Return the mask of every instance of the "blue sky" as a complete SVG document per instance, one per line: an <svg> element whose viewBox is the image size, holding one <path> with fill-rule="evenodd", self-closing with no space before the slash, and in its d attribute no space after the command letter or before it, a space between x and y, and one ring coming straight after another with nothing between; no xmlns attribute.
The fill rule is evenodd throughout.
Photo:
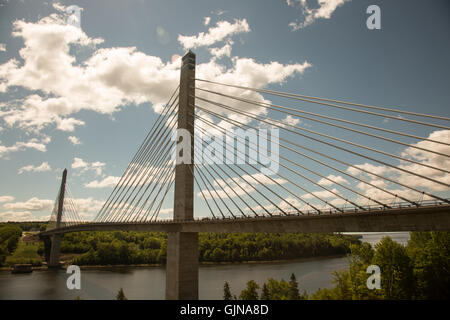
<svg viewBox="0 0 450 320"><path fill-rule="evenodd" d="M0 1L0 220L45 219L49 214L58 189L62 168L68 168L70 189L86 218L92 217L112 190L110 182L121 175L156 118L158 107L166 101L177 84L179 58L193 42L198 64L203 66L198 74L208 77L240 81L248 76L248 85L406 110L449 117L450 49L450 5L448 1L355 1L280 1L143 1L16 1ZM423 137L431 135L436 129L335 111L313 105L304 107L309 111L349 118L370 124L407 132ZM80 32L75 34L62 25L65 18L63 7L77 5L82 8ZM381 30L369 30L366 26L366 8L373 3L381 7ZM405 148L362 137L358 142L398 154ZM338 156L354 164L362 164L366 161L336 152ZM273 102L292 106L292 102L270 96L263 96ZM449 194L447 190L417 184L440 194ZM222 56L214 56L212 48L232 51ZM422 159L423 162L445 164L448 159ZM437 139L450 139L448 132L434 133ZM356 140L354 135L343 132L339 137ZM336 136L336 129L323 128L323 132ZM220 37L209 31L215 28L227 35ZM401 140L411 145L419 141L406 138ZM46 77L35 76L36 70L42 70ZM199 211L204 212L204 204L197 200ZM246 74L245 65L255 67ZM283 120L280 115L268 113L274 118ZM436 177L448 182L448 175ZM201 37L201 32L210 36L210 40ZM319 168L310 162L311 168ZM324 175L333 174L323 170Z"/></svg>

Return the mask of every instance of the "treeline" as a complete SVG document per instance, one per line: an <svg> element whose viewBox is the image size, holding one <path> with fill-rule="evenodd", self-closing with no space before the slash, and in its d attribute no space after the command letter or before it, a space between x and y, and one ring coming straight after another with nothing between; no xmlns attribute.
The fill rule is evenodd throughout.
<svg viewBox="0 0 450 320"><path fill-rule="evenodd" d="M0 225L0 266L3 266L6 260L7 256L11 255L17 247L20 238L22 233L22 229L15 225L8 224Z"/></svg>
<svg viewBox="0 0 450 320"><path fill-rule="evenodd" d="M335 272L334 277L335 288L320 290L313 295L312 299L389 299L450 299L450 232L413 232L406 247L399 244L386 237L373 248L367 244L351 248L352 256L348 270ZM368 275L366 271L369 265L379 265L381 273L381 289L368 290L366 283Z"/></svg>
<svg viewBox="0 0 450 320"><path fill-rule="evenodd" d="M350 252L350 245L360 243L355 237L343 235L319 234L227 234L199 233L199 261L204 262L215 262L269 261L273 260L307 258L311 257L337 255L342 255ZM146 264L160 264L165 263L167 246L167 235L163 233L117 232L86 232L65 234L61 246L61 253L81 253L72 263L80 265Z"/></svg>
<svg viewBox="0 0 450 320"><path fill-rule="evenodd" d="M306 291L300 292L298 281L292 272L289 283L283 279L279 281L272 278L270 278L261 287L253 280L248 281L246 285L246 289L242 290L239 297L232 294L228 282L225 282L224 287L224 294L223 296L224 300L274 300L307 300L308 298Z"/></svg>
<svg viewBox="0 0 450 320"><path fill-rule="evenodd" d="M45 231L47 224L47 222L1 222L0 224L0 228L3 226L7 225L11 225L19 227L22 231L33 231L31 230L40 231Z"/></svg>
<svg viewBox="0 0 450 320"><path fill-rule="evenodd" d="M330 289L320 289L311 295L308 299L317 300L364 300L368 299L409 300L417 299L446 300L450 299L450 232L413 232L406 247L396 242L389 237L385 237L373 248L368 242L358 246L351 244L351 253L349 257L349 266L348 270L335 271L333 281L334 287ZM271 279L261 287L251 279L247 284L247 288L240 293L239 297L232 296L236 299L248 300L261 299L267 300L274 299L278 300L289 299L307 299L308 297L305 292L299 297L293 294L299 286L293 277L288 284L285 280L278 281ZM371 265L377 265L381 272L380 288L369 289L367 283L369 275L366 268ZM224 299L231 299L230 287L225 282L224 291Z"/></svg>

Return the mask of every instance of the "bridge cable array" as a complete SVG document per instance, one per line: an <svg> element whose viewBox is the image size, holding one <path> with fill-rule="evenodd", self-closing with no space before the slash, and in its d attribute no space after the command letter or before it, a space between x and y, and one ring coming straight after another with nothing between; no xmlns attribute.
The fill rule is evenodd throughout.
<svg viewBox="0 0 450 320"><path fill-rule="evenodd" d="M179 87L177 87L168 102L163 107L154 124L110 195L95 218L93 222L110 222L119 223L156 221L161 210L163 202L174 181L174 165L171 160L171 153L175 144L171 138L177 124L178 104L178 95Z"/></svg>
<svg viewBox="0 0 450 320"><path fill-rule="evenodd" d="M433 137L423 137L407 130L394 130L374 124L372 118L394 120L426 128L450 130L447 124L450 118L329 99L221 83L209 80L195 79L200 85L195 86L194 123L194 164L193 168L195 200L205 202L208 213L214 219L333 213L341 213L351 210L363 212L374 209L390 209L405 206L418 207L430 202L436 204L450 203L447 197L450 186L448 182L448 167L439 164L450 159L450 143ZM172 155L177 142L172 138L177 126L179 99L179 86L161 110L155 122L128 166L94 220L98 223L148 223L157 221L162 211L168 212L172 210L162 206L174 183L175 165ZM272 134L258 135L258 139L244 139L244 149L235 142L237 129L254 131L277 128L281 133L276 137ZM288 107L266 100L262 94L312 105L333 109L324 113L308 111L306 106ZM222 140L222 150L211 151L212 141ZM436 161L423 161L424 155L444 160ZM68 216L73 216L73 203L68 203ZM369 142L369 138L384 144L381 148ZM356 113L369 121L353 120ZM396 150L399 146L409 151L398 154ZM433 119L441 123L432 123L421 118ZM384 112L392 112L402 116L392 116ZM421 117L417 121L404 116ZM273 167L267 163L269 153ZM414 178L416 183L409 183Z"/></svg>
<svg viewBox="0 0 450 320"><path fill-rule="evenodd" d="M449 159L450 154L429 146L450 146L448 142L418 136L410 133L377 127L367 123L357 122L308 111L298 107L293 108L247 98L250 92L264 93L342 110L411 123L417 125L449 130L448 126L368 111L340 105L336 103L380 111L386 111L450 122L449 118L334 100L219 83L214 81L194 79L209 86L196 86L195 125L196 134L207 138L195 143L195 183L201 197L214 217L225 217L227 211L232 218L239 212L242 217L247 217L251 211L255 217L261 215L319 213L324 211L343 212L347 205L356 210L363 211L369 210L371 206L363 205L364 200L371 205L386 209L393 208L399 199L405 203L397 205L421 206L424 199L437 201L441 203L450 203L445 197L417 188L406 181L411 178L418 179L435 190L442 190L448 193L450 185L443 179L436 178L450 173L446 168L415 160L402 154L398 155L333 135L310 129L310 125L298 125L306 120L319 124L323 127L336 128L389 143L403 146L420 153ZM230 128L257 130L264 127L281 129L279 142L267 137L263 144L278 143L281 150L277 153L271 150L278 160L274 160L281 169L277 171L267 167L271 174L263 174L254 165L265 166L249 152L269 151L267 147L262 147L250 139L244 145L249 151L248 160L254 164L235 165L236 160L243 164L247 155L234 145L234 133ZM232 151L236 159L230 159L227 152L219 154L219 158L225 156L225 161L216 166L211 165L216 158L204 150L208 148L208 140L214 140L218 132L225 136L225 148ZM428 142L426 146L402 141L361 130L360 127ZM242 94L217 92L213 89L222 86L242 89ZM355 165L341 159L351 156L370 161L366 165ZM281 121L265 115L270 111L289 117L291 121ZM324 168L333 170L343 176L323 175ZM354 188L342 176L355 180L358 185ZM339 158L331 155L338 152L345 155ZM321 178L320 182L314 180L311 175ZM372 170L377 164L380 172ZM354 127L346 126L337 123L346 123ZM314 192L310 187L320 188ZM346 165L344 170L337 165ZM381 173L392 173L388 177ZM308 160L311 167L304 165ZM320 146L311 149L312 144ZM395 165L392 160L400 162Z"/></svg>
<svg viewBox="0 0 450 320"><path fill-rule="evenodd" d="M65 227L87 223L80 216L78 213L78 210L71 192L69 187L66 183L65 190L63 202L63 209L61 214L61 218L60 227ZM49 222L48 222L46 230L56 229L57 213L58 215L59 207L61 190L59 190L58 194L53 206L52 211Z"/></svg>

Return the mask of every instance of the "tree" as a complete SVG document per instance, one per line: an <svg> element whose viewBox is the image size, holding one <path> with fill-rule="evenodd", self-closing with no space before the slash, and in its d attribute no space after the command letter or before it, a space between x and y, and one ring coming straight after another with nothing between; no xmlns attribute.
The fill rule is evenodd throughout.
<svg viewBox="0 0 450 320"><path fill-rule="evenodd" d="M415 299L450 299L450 278L449 274L450 266L450 232L414 232L410 234L412 239L408 242L407 250L408 255L411 259L413 267L413 272L415 280Z"/></svg>
<svg viewBox="0 0 450 320"><path fill-rule="evenodd" d="M223 294L224 300L232 300L232 296L228 282L225 282L224 287L224 296Z"/></svg>
<svg viewBox="0 0 450 320"><path fill-rule="evenodd" d="M120 288L120 289L117 294L116 296L116 300L128 300L124 293L123 288Z"/></svg>
<svg viewBox="0 0 450 320"><path fill-rule="evenodd" d="M394 241L389 237L383 237L381 241L375 246L376 252L373 261L374 264L379 266L381 270L381 283L383 294L385 299L411 299L413 295L414 284L413 271L410 258L407 254L406 248L400 244Z"/></svg>
<svg viewBox="0 0 450 320"><path fill-rule="evenodd" d="M292 273L290 279L289 286L289 292L288 296L289 300L299 300L300 298L299 290L298 287L298 283L297 281L294 273Z"/></svg>
<svg viewBox="0 0 450 320"><path fill-rule="evenodd" d="M259 289L259 285L253 280L251 280L247 282L247 288L242 291L239 297L239 299L244 300L258 300L258 295L257 290Z"/></svg>
<svg viewBox="0 0 450 320"><path fill-rule="evenodd" d="M262 291L260 299L263 300L270 300L270 294L267 286L266 283L264 283L262 289Z"/></svg>

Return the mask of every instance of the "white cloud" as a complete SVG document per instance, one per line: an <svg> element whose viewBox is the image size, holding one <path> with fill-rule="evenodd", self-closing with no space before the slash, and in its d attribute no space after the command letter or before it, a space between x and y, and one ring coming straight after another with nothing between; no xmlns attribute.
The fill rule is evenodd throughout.
<svg viewBox="0 0 450 320"><path fill-rule="evenodd" d="M84 220L89 220L95 216L100 210L102 207L104 203L104 201L96 200L91 197L87 198L74 198L73 201L76 207L77 212L80 217Z"/></svg>
<svg viewBox="0 0 450 320"><path fill-rule="evenodd" d="M81 143L79 139L75 136L69 136L68 139L73 145L80 145Z"/></svg>
<svg viewBox="0 0 450 320"><path fill-rule="evenodd" d="M47 137L45 138L40 140L40 141L36 138L30 139L29 141L25 142L17 142L13 145L8 147L1 145L0 146L0 158L1 158L8 154L12 152L15 152L27 149L33 149L37 150L41 152L46 152L46 144L50 143L50 139L51 138Z"/></svg>
<svg viewBox="0 0 450 320"><path fill-rule="evenodd" d="M236 34L249 32L251 31L246 19L240 20L235 20L233 24L227 21L221 21L217 22L216 26L209 29L207 33L201 32L196 36L188 36L178 35L178 41L182 44L185 49L194 49L198 47L205 46L210 46L216 43L221 41L230 36Z"/></svg>
<svg viewBox="0 0 450 320"><path fill-rule="evenodd" d="M12 196L0 196L0 203L6 202L10 202L14 200L15 198Z"/></svg>
<svg viewBox="0 0 450 320"><path fill-rule="evenodd" d="M120 178L121 177L109 176L101 180L94 180L90 182L85 184L85 187L88 188L100 188L113 187L119 182Z"/></svg>
<svg viewBox="0 0 450 320"><path fill-rule="evenodd" d="M261 173L256 173L252 175L244 175L241 177L233 177L233 179L229 178L225 180L221 179L215 179L212 183L217 192L211 192L214 198L217 196L221 198L233 198L238 196L242 196L256 191L252 186L258 184L256 183L261 183L267 186L269 185L282 184L286 183L287 181L281 178L272 178L272 180L267 176ZM199 190L197 196L202 198L203 196L208 199L211 199L211 195L207 189L203 189L203 195Z"/></svg>
<svg viewBox="0 0 450 320"><path fill-rule="evenodd" d="M288 115L287 116L287 117L281 121L291 126L295 126L301 122L300 119L296 118L292 117L294 116Z"/></svg>
<svg viewBox="0 0 450 320"><path fill-rule="evenodd" d="M83 173L89 170L95 171L96 175L101 175L102 173L103 168L105 165L105 163L97 161L95 162L90 163L86 162L82 159L75 156L74 161L71 165L72 169L81 169L81 173Z"/></svg>
<svg viewBox="0 0 450 320"><path fill-rule="evenodd" d="M142 53L133 48L109 48L95 49L95 45L102 40L90 38L82 30L66 24L64 19L56 14L42 19L35 23L20 21L14 23L14 36L24 39L24 46L19 53L23 62L12 59L0 66L0 87L4 92L15 85L34 92L22 99L11 100L2 106L0 117L10 127L16 127L26 130L38 131L53 125L59 130L72 131L85 123L73 116L82 110L89 110L103 114L111 114L130 104L151 103L154 110L158 113L178 84L180 61L179 56L164 63L160 58ZM275 61L260 63L253 59L245 58L231 57L231 36L250 31L247 21L243 19L232 22L222 21L207 31L190 37L180 36L186 45L189 43L195 46L208 45L221 41L227 41L223 48L217 48L211 61L197 65L197 76L204 79L260 88L272 84L281 84L289 78L302 73L312 65L306 62L291 64L285 64ZM203 92L196 92L201 97L260 114L265 114L267 110ZM269 102L259 93L230 88L220 88L223 93L262 102ZM90 48L94 53L84 61L79 64L70 49L75 46ZM209 103L197 102L203 107L222 113L233 114ZM229 57L232 62L226 65L216 62L217 56ZM201 83L201 88L217 90L217 86ZM246 117L240 117L239 121L251 121ZM0 147L0 155L6 151Z"/></svg>
<svg viewBox="0 0 450 320"><path fill-rule="evenodd" d="M211 20L211 17L207 16L209 17L204 17L204 25L207 26L208 26Z"/></svg>
<svg viewBox="0 0 450 320"><path fill-rule="evenodd" d="M326 190L320 191L311 192L310 194L306 194L302 196L302 198L307 199L318 199L315 197L318 197L322 199L335 197L337 196L332 193L333 192L337 194L341 194L338 192L340 191L335 188L331 189L332 192Z"/></svg>
<svg viewBox="0 0 450 320"><path fill-rule="evenodd" d="M318 19L330 19L334 11L345 3L352 0L317 0L317 8L310 8L306 0L285 0L289 6L295 6L298 4L301 8L304 18L303 22L295 21L288 24L294 32L295 31L310 25Z"/></svg>
<svg viewBox="0 0 450 320"><path fill-rule="evenodd" d="M48 162L43 162L41 165L37 166L30 165L22 167L18 170L18 174L21 174L25 172L42 172L51 171L51 168Z"/></svg>
<svg viewBox="0 0 450 320"><path fill-rule="evenodd" d="M347 171L353 175L358 176L369 177L370 182L380 188L411 200L416 201L422 197L421 193L418 193L412 190L376 177L371 174L374 173L386 177L410 187L434 193L439 192L446 192L446 197L450 196L450 190L445 186L428 180L415 175L404 172L382 165L375 165L367 163L355 166L371 172L365 173L354 168L348 168ZM450 158L432 153L408 147L401 154L402 157L414 160L418 162L439 168L446 169L450 168ZM425 167L420 165L402 161L397 166L404 169L422 176L440 181L450 185L450 174L437 170ZM377 200L381 200L392 199L392 195L361 182L357 186L367 196ZM450 146L439 144L429 141L423 140L413 145L445 154L450 155ZM427 139L450 143L450 130L439 130L431 133Z"/></svg>
<svg viewBox="0 0 450 320"><path fill-rule="evenodd" d="M88 166L88 162L87 164L83 159L75 157L74 160L74 161L71 166L72 169L85 168Z"/></svg>
<svg viewBox="0 0 450 320"><path fill-rule="evenodd" d="M216 58L220 58L224 56L229 57L231 56L232 44L234 43L231 41L230 40L227 44L220 48L210 48L209 50L212 56L213 56Z"/></svg>
<svg viewBox="0 0 450 320"><path fill-rule="evenodd" d="M4 222L13 221L28 221L39 220L35 218L34 218L31 212L29 211L24 211L18 212L12 211L9 211L5 212L0 212L0 221Z"/></svg>
<svg viewBox="0 0 450 320"><path fill-rule="evenodd" d="M6 52L6 45L4 43L0 43L0 52Z"/></svg>
<svg viewBox="0 0 450 320"><path fill-rule="evenodd" d="M40 211L46 209L51 209L53 205L54 201L53 200L43 199L39 199L35 197L32 198L24 202L7 203L3 205L3 209L4 208L8 210L19 210L36 211Z"/></svg>
<svg viewBox="0 0 450 320"><path fill-rule="evenodd" d="M325 186L329 186L334 184L337 183L343 184L348 182L346 179L339 175L338 176L334 175L328 175L327 177L328 179L322 178L322 179L318 181L318 184ZM331 179L333 181L330 181ZM330 180L328 180L329 178Z"/></svg>

